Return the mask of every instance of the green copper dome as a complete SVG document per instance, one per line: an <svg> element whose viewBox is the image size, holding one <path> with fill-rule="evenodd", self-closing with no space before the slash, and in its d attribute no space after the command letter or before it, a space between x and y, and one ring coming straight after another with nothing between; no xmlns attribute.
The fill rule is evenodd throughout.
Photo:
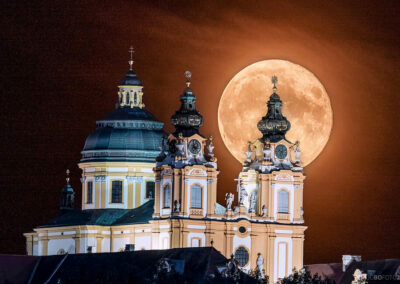
<svg viewBox="0 0 400 284"><path fill-rule="evenodd" d="M97 121L97 127L95 131L89 135L86 140L84 148L82 152L82 162L105 161L121 161L144 162L154 162L160 151L161 141L161 137L167 135L163 130L163 123L156 120L152 114L145 110L137 107L133 108L126 107L117 109L105 116L103 120Z"/></svg>
<svg viewBox="0 0 400 284"><path fill-rule="evenodd" d="M111 161L120 162L146 162L153 163L160 152L161 138L167 134L163 131L163 123L159 121L149 112L143 108L144 104L124 103L120 103L127 100L121 100L123 92L119 91L120 98L116 109L105 116L103 119L96 122L96 130L87 137L82 153L81 162ZM136 99L136 92L140 92L143 87L140 81L131 69L121 82L120 88L125 90L124 96L130 95ZM128 89L133 86L140 89Z"/></svg>

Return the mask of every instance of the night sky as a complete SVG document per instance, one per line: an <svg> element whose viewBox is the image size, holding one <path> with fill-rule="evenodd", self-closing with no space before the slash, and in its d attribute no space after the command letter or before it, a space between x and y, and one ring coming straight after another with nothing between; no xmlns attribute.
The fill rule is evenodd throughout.
<svg viewBox="0 0 400 284"><path fill-rule="evenodd" d="M170 117L179 107L179 96L185 86L184 70L190 69L193 73L192 86L197 98L197 108L206 120L200 132L206 136L213 134L220 171L218 189L219 202L223 203L224 192L235 190L234 180L242 167L225 148L219 133L217 118L218 102L226 85L234 75L249 64L266 59L285 59L301 65L314 73L325 87L331 99L334 121L330 140L321 155L305 169L304 206L306 222L305 263L341 262L341 254L361 254L364 260L400 257L400 100L399 93L400 1L317 1L313 2L295 1L230 1L110 1L106 4L101 1L9 1L1 6L0 57L1 90L0 99L1 116L0 159L0 253L25 253L25 242L22 234L58 215L60 191L65 182L65 169L72 170L72 184L77 194L76 205L80 204L80 171L77 166L86 137L95 129L95 122L114 108L117 97L117 85L128 69L128 49L131 44L136 49L134 69L143 82L145 107L165 124L165 129L171 132Z"/></svg>

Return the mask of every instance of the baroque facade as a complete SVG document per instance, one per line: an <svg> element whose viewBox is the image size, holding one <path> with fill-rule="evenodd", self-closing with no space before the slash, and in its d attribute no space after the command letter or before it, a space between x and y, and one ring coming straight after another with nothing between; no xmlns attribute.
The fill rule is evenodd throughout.
<svg viewBox="0 0 400 284"><path fill-rule="evenodd" d="M97 128L86 140L79 166L82 170L82 210L73 210L73 191L68 182L62 191L62 201L61 214L45 225L35 228L34 232L24 234L27 241L27 254L32 255L50 255L66 253L117 252L126 249L144 250L212 246L228 258L233 255L244 271L262 267L273 282L290 274L293 268L303 268L304 221L303 216L303 170L301 166L299 143L292 143L284 137L291 124L281 113L282 103L276 89L277 78L273 77L273 93L267 102L268 110L257 126L263 136L248 144L247 157L238 176L236 189L226 194L224 206L217 202L217 181L219 173L212 138L203 136L199 131L204 121L202 116L196 109L196 97L190 86L191 73L186 71L186 87L180 97L181 107L170 119L176 130L167 136L162 129L163 125L144 109L142 83L132 71L132 59L129 70L119 87L117 108L97 123ZM235 195L237 200L237 206L233 206Z"/></svg>

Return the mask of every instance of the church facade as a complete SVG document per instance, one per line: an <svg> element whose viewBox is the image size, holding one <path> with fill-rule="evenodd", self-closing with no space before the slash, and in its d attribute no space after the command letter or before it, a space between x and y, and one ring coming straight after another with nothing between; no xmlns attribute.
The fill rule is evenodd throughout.
<svg viewBox="0 0 400 284"><path fill-rule="evenodd" d="M97 128L86 140L79 166L82 170L82 205L80 210L73 210L73 191L68 182L62 191L62 201L61 214L45 225L35 228L33 232L24 234L27 241L27 254L32 255L50 255L68 253L118 252L127 249L143 250L212 246L228 258L233 255L245 272L260 266L273 282L290 274L293 268L303 268L303 250L305 226L303 216L303 170L301 166L299 143L292 143L284 137L290 127L290 123L281 112L282 102L277 93L277 77L273 78L273 94L269 97L267 113L257 125L263 137L248 143L247 157L237 180L237 188L226 194L224 205L217 203L217 182L219 173L212 138L201 135L200 129L204 122L203 118L196 108L196 97L190 86L191 72L186 72L186 87L180 97L181 107L170 119L176 131L168 135L164 133L162 123L158 121L148 112L144 110L142 84L132 69L132 60L131 67L119 87L117 108L97 123ZM236 198L238 206L233 206Z"/></svg>

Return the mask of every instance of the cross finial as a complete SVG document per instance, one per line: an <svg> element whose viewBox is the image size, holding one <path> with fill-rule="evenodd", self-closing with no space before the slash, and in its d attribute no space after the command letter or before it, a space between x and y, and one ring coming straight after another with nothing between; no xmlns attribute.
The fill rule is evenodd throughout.
<svg viewBox="0 0 400 284"><path fill-rule="evenodd" d="M70 180L69 174L70 176L70 171L68 168L66 171L66 180L68 185Z"/></svg>
<svg viewBox="0 0 400 284"><path fill-rule="evenodd" d="M276 75L273 75L271 79L271 81L273 84L274 85L273 88L274 93L275 93L277 89L276 85L278 81L278 79Z"/></svg>
<svg viewBox="0 0 400 284"><path fill-rule="evenodd" d="M134 50L133 46L130 46L129 50L130 56L130 60L128 62L130 66L130 71L132 71L132 66L134 61L133 60L133 56Z"/></svg>
<svg viewBox="0 0 400 284"><path fill-rule="evenodd" d="M187 87L189 88L189 87L191 83L190 81L192 74L190 71L186 71L185 74L186 80L187 78L186 83Z"/></svg>

